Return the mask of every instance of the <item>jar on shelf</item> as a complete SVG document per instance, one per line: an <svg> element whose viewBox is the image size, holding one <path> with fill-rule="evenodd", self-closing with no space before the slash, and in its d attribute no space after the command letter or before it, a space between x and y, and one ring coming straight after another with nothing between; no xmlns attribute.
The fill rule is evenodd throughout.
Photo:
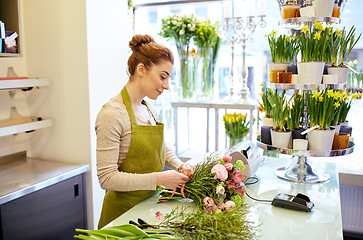
<svg viewBox="0 0 363 240"><path fill-rule="evenodd" d="M340 7L338 2L340 1L336 0L334 4L332 15L332 17L339 18L340 18Z"/></svg>
<svg viewBox="0 0 363 240"><path fill-rule="evenodd" d="M282 19L286 19L298 17L300 16L300 11L299 11L301 6L295 1L297 0L287 0L282 6Z"/></svg>

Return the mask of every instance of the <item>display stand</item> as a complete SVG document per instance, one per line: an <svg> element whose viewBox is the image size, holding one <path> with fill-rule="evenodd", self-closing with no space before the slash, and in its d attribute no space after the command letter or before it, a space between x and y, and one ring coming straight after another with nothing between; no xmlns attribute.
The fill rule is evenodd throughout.
<svg viewBox="0 0 363 240"><path fill-rule="evenodd" d="M320 183L328 181L331 177L325 173L320 173L312 167L309 161L309 157L326 157L341 156L349 154L353 152L354 148L354 143L349 141L349 146L347 149L326 151L325 152L308 150L306 151L290 149L283 148L279 148L269 145L263 143L259 141L257 141L256 145L261 148L270 152L282 154L291 155L293 160L292 164L289 166L276 169L275 173L279 178L290 181L301 183Z"/></svg>

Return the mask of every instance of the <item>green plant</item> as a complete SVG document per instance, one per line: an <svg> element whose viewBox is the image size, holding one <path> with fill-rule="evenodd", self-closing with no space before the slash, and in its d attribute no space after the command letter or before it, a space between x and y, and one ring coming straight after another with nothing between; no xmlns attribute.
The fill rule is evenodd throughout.
<svg viewBox="0 0 363 240"><path fill-rule="evenodd" d="M223 116L223 118L226 134L229 138L238 139L242 138L248 134L249 130L249 122L247 118L247 114L242 115L244 114L234 112L236 113L231 114L227 113Z"/></svg>
<svg viewBox="0 0 363 240"><path fill-rule="evenodd" d="M297 92L293 95L292 99L292 103L290 108L289 109L289 116L287 122L287 127L290 129L298 129L300 126L300 124L302 121L304 110L304 100L302 95L298 92Z"/></svg>
<svg viewBox="0 0 363 240"><path fill-rule="evenodd" d="M338 58L337 59L336 66L342 66L348 61L350 53L360 38L361 37L361 33L359 34L357 38L355 38L355 31L356 29L353 25L347 34L345 28L340 32L341 36L339 48Z"/></svg>
<svg viewBox="0 0 363 240"><path fill-rule="evenodd" d="M301 54L301 61L304 62L317 61L321 61L325 62L326 60L325 58L329 53L326 52L329 51L328 44L326 40L330 31L324 28L321 22L315 22L313 27L310 29L307 25L303 25L301 33L298 38L298 43L300 48Z"/></svg>
<svg viewBox="0 0 363 240"><path fill-rule="evenodd" d="M344 90L344 92L342 91L339 97L341 106L341 109L339 118L339 122L346 122L346 119L351 107L353 99L362 97L362 94L358 92L353 94L351 93L348 95Z"/></svg>
<svg viewBox="0 0 363 240"><path fill-rule="evenodd" d="M334 109L339 107L340 103L339 103L337 95L339 94L339 91L334 92L333 90L326 89L322 91L316 91L313 93L309 93L307 99L308 97L308 108L310 124L310 127L317 126L322 130L329 130L332 122L335 116L336 112Z"/></svg>
<svg viewBox="0 0 363 240"><path fill-rule="evenodd" d="M265 113L265 116L269 118L273 117L272 116L271 111L271 107L270 103L268 99L269 95L274 94L273 90L269 88L265 87L267 86L262 85L262 92L260 94L262 102L263 103L259 103L259 104L261 108Z"/></svg>
<svg viewBox="0 0 363 240"><path fill-rule="evenodd" d="M274 63L291 63L295 62L295 59L298 52L299 48L296 35L291 36L287 35L281 35L277 36L277 31L273 30L269 35L266 35L269 44L271 56L271 62Z"/></svg>
<svg viewBox="0 0 363 240"><path fill-rule="evenodd" d="M273 93L268 95L268 100L271 106L271 110L273 122L273 127L275 131L285 132L287 131L286 126L286 122L289 115L289 103L285 96L286 92L284 89L281 95L277 92L277 88Z"/></svg>

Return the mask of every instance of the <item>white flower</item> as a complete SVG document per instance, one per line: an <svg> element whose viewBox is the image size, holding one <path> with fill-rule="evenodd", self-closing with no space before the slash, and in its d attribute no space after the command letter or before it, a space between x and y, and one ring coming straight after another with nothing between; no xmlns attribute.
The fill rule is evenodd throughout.
<svg viewBox="0 0 363 240"><path fill-rule="evenodd" d="M183 29L179 31L179 35L184 35L185 31Z"/></svg>
<svg viewBox="0 0 363 240"><path fill-rule="evenodd" d="M176 20L172 20L172 24L175 25L177 25L178 22Z"/></svg>
<svg viewBox="0 0 363 240"><path fill-rule="evenodd" d="M225 209L228 210L233 208L237 205L232 201L227 201L225 204Z"/></svg>
<svg viewBox="0 0 363 240"><path fill-rule="evenodd" d="M221 194L222 196L225 192L225 189L220 183L216 188L216 194Z"/></svg>
<svg viewBox="0 0 363 240"><path fill-rule="evenodd" d="M191 24L190 23L186 26L189 28L191 28Z"/></svg>
<svg viewBox="0 0 363 240"><path fill-rule="evenodd" d="M184 28L186 28L186 24L183 23L182 26Z"/></svg>

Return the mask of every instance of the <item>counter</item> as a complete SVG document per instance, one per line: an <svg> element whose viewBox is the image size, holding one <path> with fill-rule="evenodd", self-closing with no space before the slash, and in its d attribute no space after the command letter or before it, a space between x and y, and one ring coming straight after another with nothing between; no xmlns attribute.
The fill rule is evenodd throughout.
<svg viewBox="0 0 363 240"><path fill-rule="evenodd" d="M271 200L279 193L285 193L295 195L298 193L302 193L310 197L310 199L315 205L313 212L309 213L296 211L274 207L269 203L257 202L250 199L246 196L246 202L250 207L250 218L257 224L259 224L260 235L260 239L276 239L280 240L289 239L343 239L339 188L338 173L335 164L312 159L311 164L319 171L324 171L330 175L330 181L318 184L303 184L295 183L279 179L275 176L274 171L278 168L289 164L289 159L285 158L276 158L270 157L261 165L256 174L259 182L253 185L247 186L246 189L250 196L260 199ZM158 221L155 216L155 212L159 211L164 215L168 213L174 208L178 206L186 206L188 210L193 207L193 203L189 200L177 201L170 201L163 203L157 204L158 195L157 193L134 207L106 226L111 226L125 224L130 220L136 221L138 217L142 218L147 222L156 224Z"/></svg>
<svg viewBox="0 0 363 240"><path fill-rule="evenodd" d="M6 161L2 161L0 167L0 205L23 196L52 185L80 174L87 172L89 169L89 165L79 165L67 163L55 162L36 159L26 158L25 153L22 153L12 157L14 159L6 159Z"/></svg>

